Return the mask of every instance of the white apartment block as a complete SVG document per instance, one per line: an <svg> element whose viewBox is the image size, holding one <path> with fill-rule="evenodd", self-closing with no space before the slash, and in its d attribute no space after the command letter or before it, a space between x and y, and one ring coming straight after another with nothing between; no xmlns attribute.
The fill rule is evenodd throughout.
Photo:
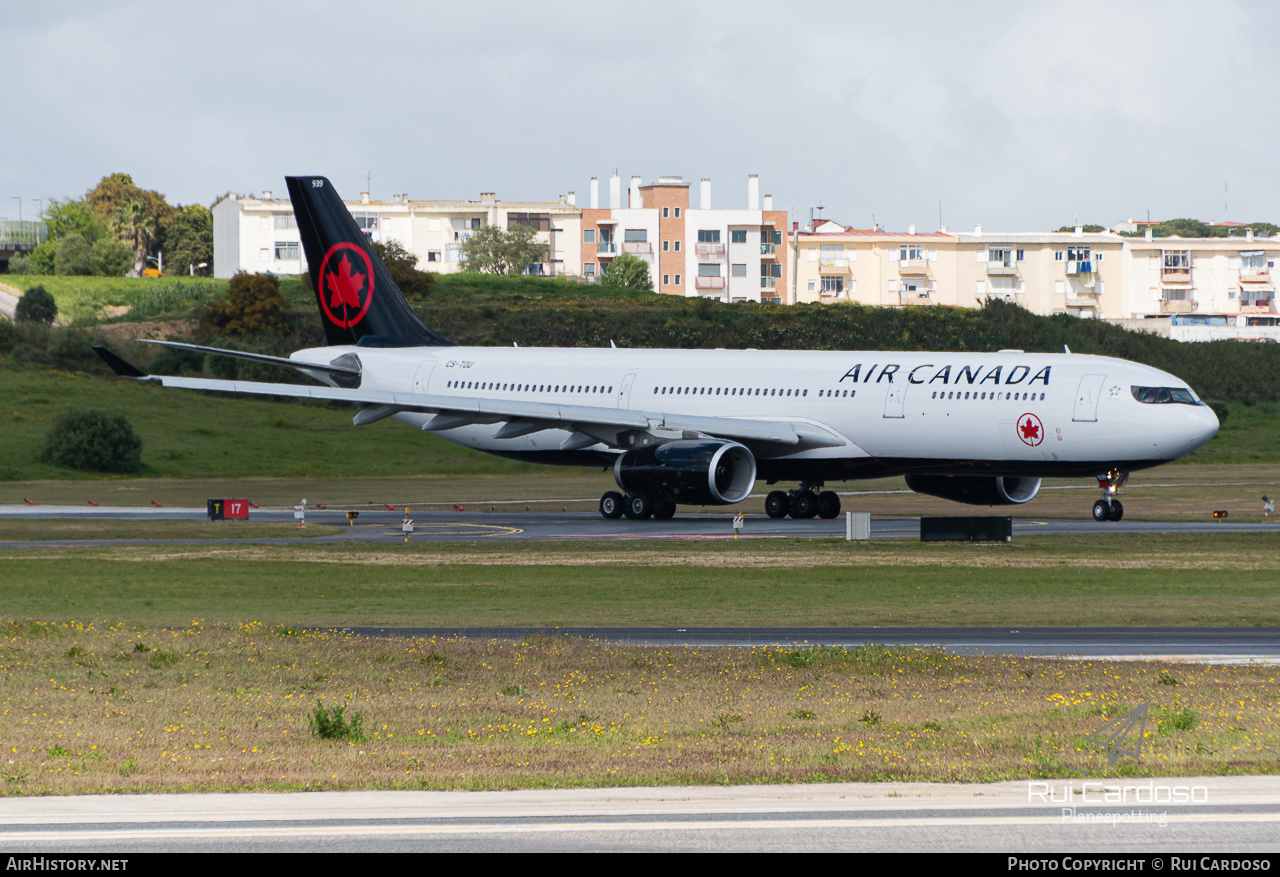
<svg viewBox="0 0 1280 877"><path fill-rule="evenodd" d="M506 229L515 225L531 225L548 248L548 261L531 267L532 272L550 275L580 275L581 211L573 203L573 192L555 202L499 201L493 193L482 193L479 201L414 201L405 194L381 201L370 199L368 193L361 193L359 199L345 202L360 227L374 241L394 240L418 257L418 269L441 273L461 271L461 245L475 229L492 224ZM240 271L298 275L307 269L290 200L275 198L268 190L256 196L226 198L213 207L215 277L227 278Z"/></svg>
<svg viewBox="0 0 1280 877"><path fill-rule="evenodd" d="M795 301L890 306L938 305L976 308L991 297L1012 301L1039 315L1061 314L1111 320L1189 340L1216 338L1280 338L1280 315L1277 311L1272 273L1280 256L1280 237L1257 238L1250 233L1228 238L1129 237L1110 232L990 233L977 226L973 232L888 232L878 229L851 229L826 220L807 233L796 228L788 238L788 261L796 258Z"/></svg>
<svg viewBox="0 0 1280 877"><path fill-rule="evenodd" d="M600 207L599 178L591 178L589 207L582 209L580 261L584 278L596 281L619 254L628 253L646 261L655 292L731 302L786 302L788 268L785 263L786 211L774 211L771 194L760 197L758 176L748 176L745 208L713 208L711 180L700 180L697 207L690 206L690 185L679 177L661 176L654 183L642 184L639 176L632 176L623 207L620 176L615 172L609 180L609 207Z"/></svg>

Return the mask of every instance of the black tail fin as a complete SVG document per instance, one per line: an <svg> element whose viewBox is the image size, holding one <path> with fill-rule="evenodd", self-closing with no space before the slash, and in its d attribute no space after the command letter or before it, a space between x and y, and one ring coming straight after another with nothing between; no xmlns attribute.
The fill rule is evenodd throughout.
<svg viewBox="0 0 1280 877"><path fill-rule="evenodd" d="M426 325L413 311L329 181L323 177L285 177L329 345L359 344L363 346L390 347L440 346L453 344Z"/></svg>

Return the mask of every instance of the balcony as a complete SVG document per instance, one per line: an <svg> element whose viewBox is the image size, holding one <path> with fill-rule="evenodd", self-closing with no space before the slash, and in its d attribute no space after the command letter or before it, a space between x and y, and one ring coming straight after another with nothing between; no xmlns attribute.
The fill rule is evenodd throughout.
<svg viewBox="0 0 1280 877"><path fill-rule="evenodd" d="M760 279L760 287L763 289L772 289L776 287L777 279L771 276L762 276Z"/></svg>
<svg viewBox="0 0 1280 877"><path fill-rule="evenodd" d="M1190 313L1195 311L1197 307L1197 302L1190 299L1168 299L1160 301L1160 313L1175 314Z"/></svg>
<svg viewBox="0 0 1280 877"><path fill-rule="evenodd" d="M842 259L836 260L824 260L819 262L819 274L848 274L850 270L847 260Z"/></svg>
<svg viewBox="0 0 1280 877"><path fill-rule="evenodd" d="M899 292L899 304L904 306L909 305L931 305L933 302L930 293L926 291L906 291L904 292Z"/></svg>
<svg viewBox="0 0 1280 877"><path fill-rule="evenodd" d="M1191 273L1190 268L1180 268L1172 269L1166 268L1162 269L1160 281L1165 284L1187 284L1191 283Z"/></svg>
<svg viewBox="0 0 1280 877"><path fill-rule="evenodd" d="M1264 314L1277 313L1275 305L1274 293L1270 291L1264 293L1245 290L1241 292L1240 312L1248 314Z"/></svg>
<svg viewBox="0 0 1280 877"><path fill-rule="evenodd" d="M1262 269L1241 269L1238 282L1246 284L1270 284L1270 278L1269 271Z"/></svg>
<svg viewBox="0 0 1280 877"><path fill-rule="evenodd" d="M710 256L723 257L725 253L725 245L721 243L696 243L696 254L700 256Z"/></svg>
<svg viewBox="0 0 1280 877"><path fill-rule="evenodd" d="M650 243L644 242L627 241L623 243L623 252L635 255L652 255L652 247Z"/></svg>
<svg viewBox="0 0 1280 877"><path fill-rule="evenodd" d="M597 246L597 254L603 256L612 256L616 255L618 251L616 242L612 241L600 241Z"/></svg>
<svg viewBox="0 0 1280 877"><path fill-rule="evenodd" d="M695 289L721 289L725 288L725 278L716 276L697 276L695 279Z"/></svg>
<svg viewBox="0 0 1280 877"><path fill-rule="evenodd" d="M1017 265L1009 261L997 260L987 261L986 274L994 276L1016 276L1018 273Z"/></svg>
<svg viewBox="0 0 1280 877"><path fill-rule="evenodd" d="M773 243L760 243L760 254L763 256L771 256L776 257L776 249L777 245Z"/></svg>
<svg viewBox="0 0 1280 877"><path fill-rule="evenodd" d="M1096 295L1084 294L1068 294L1066 298L1066 306L1069 308L1086 309L1096 309L1099 305Z"/></svg>
<svg viewBox="0 0 1280 877"><path fill-rule="evenodd" d="M1093 264L1091 260L1081 260L1079 261L1069 261L1065 262L1065 273L1068 275L1093 274Z"/></svg>
<svg viewBox="0 0 1280 877"><path fill-rule="evenodd" d="M925 260L899 260L899 276L927 276L929 273L929 263Z"/></svg>

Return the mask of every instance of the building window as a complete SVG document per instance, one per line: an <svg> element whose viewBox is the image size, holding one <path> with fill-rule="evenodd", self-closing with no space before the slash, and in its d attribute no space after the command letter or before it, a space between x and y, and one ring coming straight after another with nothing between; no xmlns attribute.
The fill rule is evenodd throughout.
<svg viewBox="0 0 1280 877"><path fill-rule="evenodd" d="M988 248L987 259L989 263L997 263L1005 267L1011 267L1013 259L1013 253L1011 249L1005 248Z"/></svg>
<svg viewBox="0 0 1280 877"><path fill-rule="evenodd" d="M899 249L899 257L900 261L924 261L924 251L922 246L918 245L901 245Z"/></svg>
<svg viewBox="0 0 1280 877"><path fill-rule="evenodd" d="M821 279L821 292L828 294L837 294L843 292L843 278L838 276L823 276Z"/></svg>
<svg viewBox="0 0 1280 877"><path fill-rule="evenodd" d="M549 231L551 227L549 214L541 213L512 212L507 215L509 229L516 226L526 226L532 228L536 231Z"/></svg>
<svg viewBox="0 0 1280 877"><path fill-rule="evenodd" d="M843 244L820 244L820 257L823 262L833 262L843 259Z"/></svg>
<svg viewBox="0 0 1280 877"><path fill-rule="evenodd" d="M596 263L584 263L584 276L591 279L594 279L596 272Z"/></svg>
<svg viewBox="0 0 1280 877"><path fill-rule="evenodd" d="M698 265L698 276L705 277L721 277L721 267L719 263L702 263Z"/></svg>
<svg viewBox="0 0 1280 877"><path fill-rule="evenodd" d="M698 243L720 243L720 230L715 229L711 230L698 230Z"/></svg>
<svg viewBox="0 0 1280 877"><path fill-rule="evenodd" d="M427 256L427 262L441 262L441 251L428 251Z"/></svg>
<svg viewBox="0 0 1280 877"><path fill-rule="evenodd" d="M674 277L674 285L679 286L681 283L681 275L677 273Z"/></svg>
<svg viewBox="0 0 1280 877"><path fill-rule="evenodd" d="M1190 271L1190 258L1189 251L1162 251L1163 273L1186 273Z"/></svg>
<svg viewBox="0 0 1280 877"><path fill-rule="evenodd" d="M583 232L583 243L592 244L596 243L596 233L595 229L585 229Z"/></svg>
<svg viewBox="0 0 1280 877"><path fill-rule="evenodd" d="M731 276L736 277L747 277L747 268L745 263L741 264L733 264L731 267Z"/></svg>
<svg viewBox="0 0 1280 877"><path fill-rule="evenodd" d="M670 207L662 207L662 218L669 218L670 214Z"/></svg>
<svg viewBox="0 0 1280 877"><path fill-rule="evenodd" d="M747 237L747 231L744 229L735 229L731 231L731 243L746 243Z"/></svg>
<svg viewBox="0 0 1280 877"><path fill-rule="evenodd" d="M296 217L291 213L286 214L273 214L274 224L274 228L279 229L292 229L297 228Z"/></svg>
<svg viewBox="0 0 1280 877"><path fill-rule="evenodd" d="M624 242L647 242L647 229L624 229Z"/></svg>
<svg viewBox="0 0 1280 877"><path fill-rule="evenodd" d="M1242 270L1255 271L1262 271L1267 269L1267 262L1263 251L1253 251L1251 252L1241 252L1240 257L1240 265Z"/></svg>
<svg viewBox="0 0 1280 877"><path fill-rule="evenodd" d="M670 285L670 274L662 274L662 285L666 286Z"/></svg>
<svg viewBox="0 0 1280 877"><path fill-rule="evenodd" d="M275 259L280 260L298 260L300 257L299 246L299 242L276 242L274 248Z"/></svg>
<svg viewBox="0 0 1280 877"><path fill-rule="evenodd" d="M674 207L674 218L679 219L681 216L681 207Z"/></svg>
<svg viewBox="0 0 1280 877"><path fill-rule="evenodd" d="M662 251L665 252L669 251L670 241L663 240L662 243Z"/></svg>
<svg viewBox="0 0 1280 877"><path fill-rule="evenodd" d="M681 241L677 239L674 243L674 252L681 252Z"/></svg>

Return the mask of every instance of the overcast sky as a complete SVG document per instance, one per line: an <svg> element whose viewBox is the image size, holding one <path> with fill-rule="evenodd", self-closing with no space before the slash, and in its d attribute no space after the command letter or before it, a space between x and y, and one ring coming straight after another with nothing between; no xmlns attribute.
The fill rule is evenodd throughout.
<svg viewBox="0 0 1280 877"><path fill-rule="evenodd" d="M648 181L675 173L692 182L710 177L715 207L745 207L747 174L759 173L762 193L803 222L811 206L848 225L927 230L941 222L951 229L1043 230L1079 221L1110 225L1128 216L1280 221L1277 153L1280 4L1253 2L894 3L634 2L218 2L6 2L3 29L6 109L0 131L0 216L31 216L36 198L81 196L104 175L121 170L176 203L210 203L223 192L284 191L285 174L324 174L345 197L355 197L371 173L373 197L474 198L486 190L506 199L552 200L572 189L585 206L590 176L600 176L603 203L611 170Z"/></svg>

